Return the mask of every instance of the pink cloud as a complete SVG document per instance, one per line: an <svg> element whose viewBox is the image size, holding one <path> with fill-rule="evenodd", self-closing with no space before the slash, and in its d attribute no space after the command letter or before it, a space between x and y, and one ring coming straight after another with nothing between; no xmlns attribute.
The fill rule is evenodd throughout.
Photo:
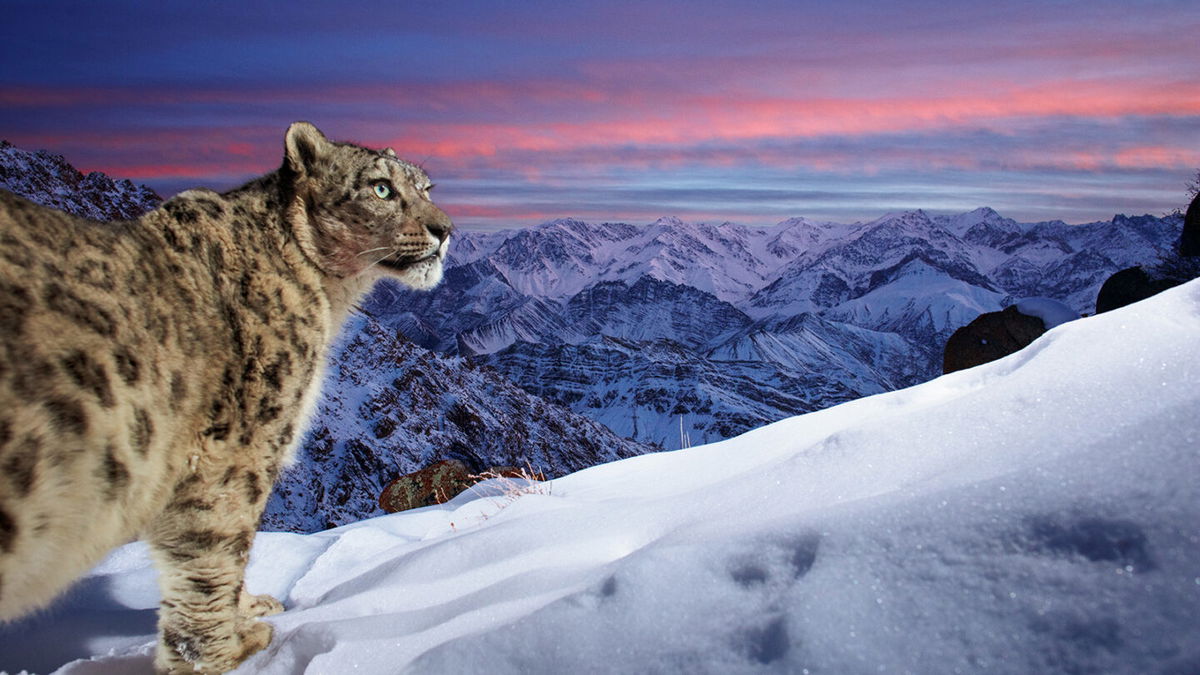
<svg viewBox="0 0 1200 675"><path fill-rule="evenodd" d="M1054 148L1030 147L981 160L966 154L874 146L866 157L856 145L851 150L809 149L800 157L790 149L771 149L771 142L804 139L864 139L892 134L933 134L978 129L1019 138L1027 125L1047 125L1060 118L1114 121L1133 116L1200 116L1200 86L1193 82L1122 79L1075 80L1062 78L1021 85L1008 82L967 81L938 96L876 94L872 96L762 95L732 96L639 89L633 80L628 90L548 79L501 82L428 83L252 90L227 88L190 90L113 88L68 89L0 87L0 104L31 107L152 104L189 106L197 102L263 106L281 103L279 121L235 126L207 125L172 128L73 131L19 134L9 139L26 147L50 147L69 155L82 168L142 180L253 175L275 167L280 155L282 130L292 115L303 116L328 102L394 107L396 117L316 120L331 136L394 148L403 156L449 174L463 176L482 166L507 171L529 182L545 184L549 177L544 160L589 162L633 171L688 164L731 166L746 162L834 171L870 171L919 160L929 168L978 168L981 162L1001 162L1010 168L1054 167L1075 169L1193 167L1200 163L1200 148L1170 148L1160 142L1124 146L1096 137L1088 147ZM414 114L409 105L445 114Z"/></svg>

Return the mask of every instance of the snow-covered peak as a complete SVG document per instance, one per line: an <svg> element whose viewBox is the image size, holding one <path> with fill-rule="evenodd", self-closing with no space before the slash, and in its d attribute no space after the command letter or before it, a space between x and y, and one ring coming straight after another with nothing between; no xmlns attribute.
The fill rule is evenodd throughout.
<svg viewBox="0 0 1200 675"><path fill-rule="evenodd" d="M892 225L900 224L924 226L932 225L933 221L929 215L922 209L899 212L890 212L872 221L868 221L865 225L871 227L885 224Z"/></svg>
<svg viewBox="0 0 1200 675"><path fill-rule="evenodd" d="M916 210L897 214L890 214L864 225L856 236L868 240L875 240L881 245L887 242L897 242L921 240L932 246L943 249L961 247L961 242L957 236L946 229L943 223L933 218L923 210Z"/></svg>
<svg viewBox="0 0 1200 675"><path fill-rule="evenodd" d="M559 228L563 229L584 228L588 227L588 223L580 219L572 217L565 217L548 221L538 226L540 228Z"/></svg>
<svg viewBox="0 0 1200 675"><path fill-rule="evenodd" d="M127 180L114 180L100 172L91 172L85 175L68 163L62 156L42 150L33 152L20 149L5 141L0 141L0 187L37 203L93 220L102 221L132 219L157 206L162 200L154 191L144 185L138 186Z"/></svg>
<svg viewBox="0 0 1200 675"><path fill-rule="evenodd" d="M777 223L775 227L781 228L794 227L808 228L820 230L828 229L836 227L850 227L847 225L826 221L818 221L802 217L794 217L786 219Z"/></svg>
<svg viewBox="0 0 1200 675"><path fill-rule="evenodd" d="M650 226L653 227L658 227L681 228L686 226L687 224L679 218L674 216L663 216L654 221Z"/></svg>
<svg viewBox="0 0 1200 675"><path fill-rule="evenodd" d="M772 229L767 231L768 238L767 251L770 255L782 259L789 259L827 245L830 240L847 235L860 226L860 224L846 225L824 221L816 221L801 217L783 220Z"/></svg>
<svg viewBox="0 0 1200 675"><path fill-rule="evenodd" d="M1015 230L1021 227L1016 221L1001 215L990 207L981 207L974 210L961 214L949 216L937 216L932 219L954 234L962 236L973 228L984 226L990 229Z"/></svg>

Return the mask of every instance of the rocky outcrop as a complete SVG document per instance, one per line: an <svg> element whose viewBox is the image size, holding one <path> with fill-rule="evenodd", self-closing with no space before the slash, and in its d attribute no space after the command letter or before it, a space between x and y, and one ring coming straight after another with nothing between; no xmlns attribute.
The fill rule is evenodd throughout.
<svg viewBox="0 0 1200 675"><path fill-rule="evenodd" d="M1102 286L1097 296L1096 307L1097 314L1115 309L1143 300L1182 283L1182 280L1152 276L1140 265L1121 270L1111 276Z"/></svg>
<svg viewBox="0 0 1200 675"><path fill-rule="evenodd" d="M1200 257L1200 193L1198 193L1190 204L1185 216L1185 222L1180 242L1179 251L1180 255L1187 257Z"/></svg>
<svg viewBox="0 0 1200 675"><path fill-rule="evenodd" d="M492 467L477 474L473 473L465 463L453 459L436 462L425 468L399 477L384 487L379 499L379 506L384 512L393 513L447 502L483 480L496 478L523 479L533 474L511 466ZM544 476L539 475L537 480L544 480Z"/></svg>
<svg viewBox="0 0 1200 675"><path fill-rule="evenodd" d="M61 156L43 151L31 152L17 148L5 141L0 141L0 187L40 204L96 221L126 220L135 218L157 206L163 200L151 188L134 184L128 180L115 180L100 172L92 172L85 175L71 165Z"/></svg>
<svg viewBox="0 0 1200 675"><path fill-rule="evenodd" d="M985 313L953 333L946 344L943 361L943 372L948 373L973 367L993 361L1023 349L1044 333L1046 329L1042 319L1020 313L1014 305L1001 311Z"/></svg>
<svg viewBox="0 0 1200 675"><path fill-rule="evenodd" d="M1097 294L1096 313L1113 310L1148 298L1158 293L1186 282L1200 275L1200 194L1196 194L1187 211L1176 251L1162 255L1155 264L1125 268L1115 273L1106 280Z"/></svg>
<svg viewBox="0 0 1200 675"><path fill-rule="evenodd" d="M384 512L393 513L446 502L464 491L476 481L465 463L451 459L436 462L425 468L399 477L384 487L379 498L379 506Z"/></svg>

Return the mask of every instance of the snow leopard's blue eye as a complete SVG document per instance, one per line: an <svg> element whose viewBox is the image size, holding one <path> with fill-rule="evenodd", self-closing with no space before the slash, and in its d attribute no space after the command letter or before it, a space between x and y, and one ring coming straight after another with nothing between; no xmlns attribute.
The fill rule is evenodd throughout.
<svg viewBox="0 0 1200 675"><path fill-rule="evenodd" d="M393 193L392 187L386 181L382 181L374 184L374 194L378 197L385 200L390 199Z"/></svg>

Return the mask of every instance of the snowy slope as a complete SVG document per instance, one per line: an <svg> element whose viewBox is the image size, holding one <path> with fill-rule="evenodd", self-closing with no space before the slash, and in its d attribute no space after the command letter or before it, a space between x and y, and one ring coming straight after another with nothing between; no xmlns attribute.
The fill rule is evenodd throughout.
<svg viewBox="0 0 1200 675"><path fill-rule="evenodd" d="M713 361L730 362L771 363L792 374L837 374L837 380L864 394L872 394L900 388L923 372L916 366L925 356L909 342L894 333L882 333L844 323L829 321L815 315L804 313L785 319L770 319L757 322L711 351L706 355ZM896 372L902 376L893 382L886 376Z"/></svg>
<svg viewBox="0 0 1200 675"><path fill-rule="evenodd" d="M1200 482L1200 361L1200 282L1193 282L1127 308L1058 326L1018 355L901 391L873 396L765 427L721 443L623 460L574 473L513 501L466 497L444 506L369 520L316 535L261 534L253 550L247 586L284 599L273 643L238 670L244 673L816 673L1193 673L1200 670ZM0 634L0 668L48 670L79 656L59 673L147 672L156 597L143 546L120 548L51 613Z"/></svg>
<svg viewBox="0 0 1200 675"><path fill-rule="evenodd" d="M865 294L837 305L822 313L827 318L910 338L917 345L943 344L946 336L985 312L994 311L1003 306L1005 295L988 287L956 278L941 268L919 259L905 261L889 271L883 281Z"/></svg>

